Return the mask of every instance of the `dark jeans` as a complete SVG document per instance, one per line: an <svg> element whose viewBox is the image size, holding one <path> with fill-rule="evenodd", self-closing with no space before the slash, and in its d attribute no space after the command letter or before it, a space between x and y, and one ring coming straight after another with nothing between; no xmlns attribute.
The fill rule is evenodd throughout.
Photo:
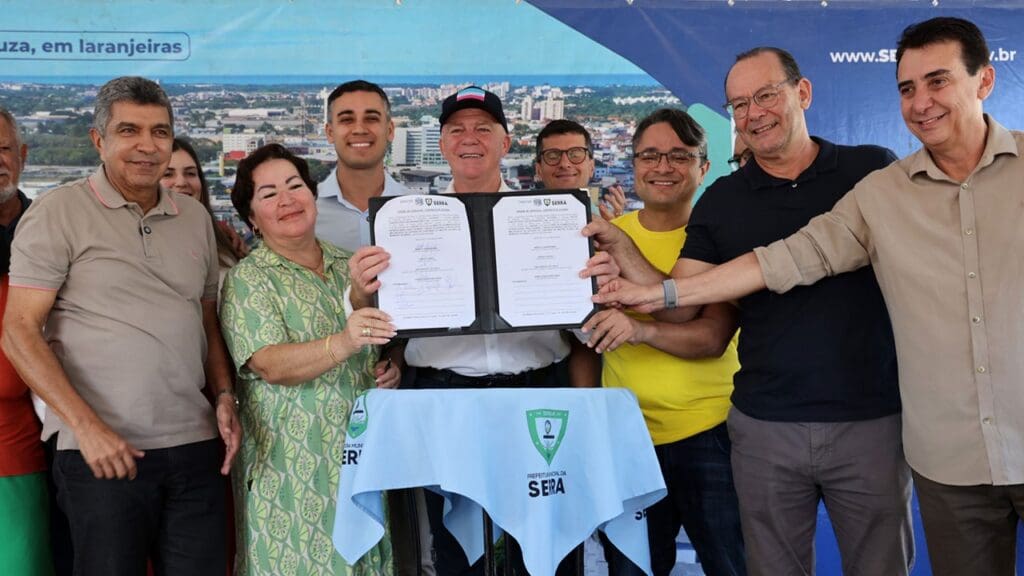
<svg viewBox="0 0 1024 576"><path fill-rule="evenodd" d="M50 543L53 560L55 576L73 576L73 552L68 521L66 516L57 503L57 490L52 473L47 475L47 482L50 502ZM54 434L44 444L47 466L49 470L53 470L58 435Z"/></svg>
<svg viewBox="0 0 1024 576"><path fill-rule="evenodd" d="M982 574L989 576L1013 576L1016 572L1017 533L1024 511L1024 484L1008 485L973 485L961 486L941 484L914 471L913 476L917 492L930 561L934 576L950 576Z"/></svg>
<svg viewBox="0 0 1024 576"><path fill-rule="evenodd" d="M653 572L657 576L668 575L675 564L676 552L675 540L681 525L685 529L707 576L742 576L746 574L744 546L737 499L730 460L731 445L725 423L709 430L673 443L654 446L668 491L665 498L646 510ZM640 575L644 573L604 538L610 576Z"/></svg>
<svg viewBox="0 0 1024 576"><path fill-rule="evenodd" d="M146 450L144 457L136 460L138 472L134 480L97 480L78 450L60 450L55 457L53 474L58 490L58 502L68 517L75 554L75 574L82 576L140 576L146 573L147 559L152 557L155 575L196 575L223 576L225 564L225 536L224 481L219 472L221 452L219 439L170 448Z"/></svg>

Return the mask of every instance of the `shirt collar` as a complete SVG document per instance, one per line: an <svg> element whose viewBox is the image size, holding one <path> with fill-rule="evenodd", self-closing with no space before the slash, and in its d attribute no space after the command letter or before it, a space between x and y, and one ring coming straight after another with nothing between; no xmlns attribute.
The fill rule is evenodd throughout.
<svg viewBox="0 0 1024 576"><path fill-rule="evenodd" d="M21 204L21 210L19 214L15 219L16 221L26 211L32 202L19 188L17 194L20 200Z"/></svg>
<svg viewBox="0 0 1024 576"><path fill-rule="evenodd" d="M317 198L325 198L336 197L341 198L340 189L337 179L337 168L333 168L326 178L317 185Z"/></svg>
<svg viewBox="0 0 1024 576"><path fill-rule="evenodd" d="M16 194L19 199L21 207L19 212L7 227L15 228L22 215L25 213L32 202L19 188Z"/></svg>
<svg viewBox="0 0 1024 576"><path fill-rule="evenodd" d="M27 210L32 201L19 189L16 192L16 196L19 200L20 204L20 210L6 226L0 224L0 231L10 231L11 236L21 218Z"/></svg>
<svg viewBox="0 0 1024 576"><path fill-rule="evenodd" d="M994 162L996 157L1003 154L1010 154L1014 156L1019 156L1019 151L1012 133L987 114L983 115L988 128L984 151L974 172L986 167ZM948 176L937 166L926 148L923 147L909 157L908 171L910 178L922 173L935 180L949 180Z"/></svg>
<svg viewBox="0 0 1024 576"><path fill-rule="evenodd" d="M509 192L513 191L507 184L504 179L505 178L500 178L500 184L499 188L497 192ZM454 178L449 184L443 193L444 194L455 194L457 193L454 188Z"/></svg>
<svg viewBox="0 0 1024 576"><path fill-rule="evenodd" d="M349 253L338 247L330 243L318 239L318 242L321 247L323 253L325 274L336 265L343 266L347 266L349 257Z"/></svg>
<svg viewBox="0 0 1024 576"><path fill-rule="evenodd" d="M318 184L317 191L318 198L336 198L339 203L354 210L358 210L355 206L345 199L341 192L340 186L337 179L337 167L335 167L323 181ZM384 188L382 196L391 196L400 195L400 185L390 174L387 170L384 170Z"/></svg>
<svg viewBox="0 0 1024 576"><path fill-rule="evenodd" d="M278 267L297 270L306 270L306 268L284 257L270 249L264 242L262 242L252 250L248 256L257 267L264 268L273 268ZM330 243L317 239L323 253L325 273L336 265L346 265L350 254L342 249L337 247Z"/></svg>
<svg viewBox="0 0 1024 576"><path fill-rule="evenodd" d="M778 178L767 173L761 167L753 158L739 171L751 182L753 189L770 188L794 182L800 183L815 179L819 174L836 170L838 166L838 149L833 143L813 135L811 139L820 147L813 162L794 180Z"/></svg>
<svg viewBox="0 0 1024 576"><path fill-rule="evenodd" d="M130 204L119 191L113 187L106 176L105 165L101 164L97 169L88 179L88 185L95 198L105 207L109 209L117 209ZM169 215L174 216L179 214L179 209L171 192L161 186L158 190L158 203L145 215Z"/></svg>

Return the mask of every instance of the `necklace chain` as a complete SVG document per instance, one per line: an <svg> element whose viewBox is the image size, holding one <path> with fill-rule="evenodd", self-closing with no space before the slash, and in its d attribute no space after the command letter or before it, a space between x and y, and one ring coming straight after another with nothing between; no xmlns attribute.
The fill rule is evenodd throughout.
<svg viewBox="0 0 1024 576"><path fill-rule="evenodd" d="M309 270L318 276L322 279L326 278L325 277L324 264L324 255L322 249L320 251L320 256L316 266L309 266L302 264L303 267Z"/></svg>

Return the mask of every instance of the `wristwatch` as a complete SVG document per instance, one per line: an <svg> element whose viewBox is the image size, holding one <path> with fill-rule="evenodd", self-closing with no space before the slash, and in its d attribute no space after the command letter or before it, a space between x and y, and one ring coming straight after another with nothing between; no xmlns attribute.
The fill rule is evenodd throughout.
<svg viewBox="0 0 1024 576"><path fill-rule="evenodd" d="M670 278L663 281L663 286L665 305L665 309L673 309L677 307L678 300L677 289L674 278Z"/></svg>

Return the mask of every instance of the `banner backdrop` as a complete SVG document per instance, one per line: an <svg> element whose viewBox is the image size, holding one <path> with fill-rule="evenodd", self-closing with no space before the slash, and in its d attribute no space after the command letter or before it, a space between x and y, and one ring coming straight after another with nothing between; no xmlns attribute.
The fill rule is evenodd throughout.
<svg viewBox="0 0 1024 576"><path fill-rule="evenodd" d="M333 151L322 134L324 98L336 84L359 77L378 82L389 92L399 133L392 148L391 167L419 171L400 180L435 190L444 187L430 178L448 170L437 150L437 117L442 99L466 84L480 84L502 97L515 143L505 162L507 179L516 187L532 187L533 138L546 121L562 117L580 120L594 133L600 176L604 185L617 181L632 188L629 140L636 119L658 107L682 103L636 65L529 4L508 0L409 0L405 2L341 0L254 0L245 3L199 0L179 0L173 4L144 0L117 2L53 0L6 0L0 28L0 102L13 109L30 137L30 168L26 176L42 189L68 176L67 171L39 175L39 165L96 163L83 132L97 86L117 75L141 75L159 80L173 97L177 132L202 141L201 157L218 148L230 160L251 144L279 139L311 159L333 162ZM728 120L713 112L700 120L722 134L713 138L713 168L707 182L728 170Z"/></svg>
<svg viewBox="0 0 1024 576"><path fill-rule="evenodd" d="M737 54L758 45L779 46L791 52L813 85L813 103L806 116L811 133L845 144L873 143L887 146L902 157L920 146L902 123L896 86L895 48L900 33L909 24L938 16L956 16L970 19L980 27L989 44L997 79L995 91L984 105L1003 125L1015 129L1024 128L1024 108L1020 104L1024 88L1024 3L1003 1L986 2L939 0L915 3L906 0L776 1L636 0L630 3L623 0L528 0L534 5L633 62L663 84L686 104L702 103L724 115L724 79Z"/></svg>
<svg viewBox="0 0 1024 576"><path fill-rule="evenodd" d="M808 121L812 133L846 144L875 143L905 156L919 146L902 122L895 82L895 43L905 25L939 15L965 16L978 24L988 38L996 71L996 89L984 106L1006 127L1024 129L1024 0L978 2L958 0L788 1L714 0L353 0L177 0L172 3L153 0L4 0L0 22L0 104L14 112L30 146L29 166L22 175L22 186L30 195L89 172L99 162L87 136L97 87L117 75L141 75L159 80L173 98L176 133L188 135L196 143L219 210L231 211L223 192L232 182L232 161L263 142L281 141L311 160L317 177L325 177L335 154L322 133L324 97L336 84L359 77L380 83L389 92L398 129L387 164L406 185L437 191L448 169L436 148L441 99L466 84L482 84L502 97L515 143L504 163L505 178L522 188L532 187L533 136L550 118L578 119L593 132L599 179L632 187L630 138L637 119L659 106L682 106L708 130L711 167L705 185L727 172L732 148L731 121L722 108L724 78L737 53L759 45L777 45L792 52L814 87ZM838 574L840 565L829 523L822 520L818 534L820 574ZM919 530L916 576L930 573Z"/></svg>

